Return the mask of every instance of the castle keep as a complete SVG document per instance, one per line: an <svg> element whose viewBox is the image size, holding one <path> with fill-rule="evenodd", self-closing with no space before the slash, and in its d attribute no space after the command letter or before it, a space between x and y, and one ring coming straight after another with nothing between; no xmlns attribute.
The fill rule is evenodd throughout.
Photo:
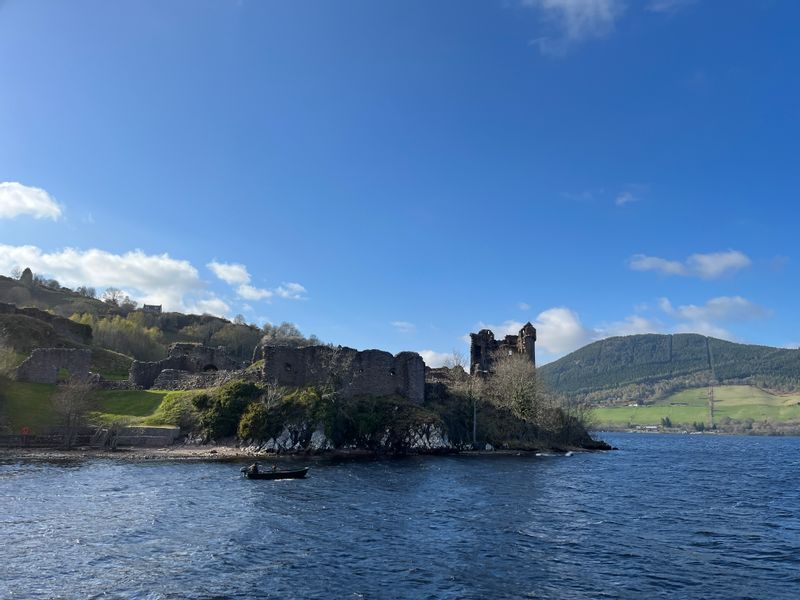
<svg viewBox="0 0 800 600"><path fill-rule="evenodd" d="M516 354L525 356L535 365L535 352L536 330L529 321L523 327L517 335L508 335L500 340L496 340L492 331L486 328L476 333L470 334L471 341L470 352L470 375L491 373L494 362L498 355L509 355Z"/></svg>

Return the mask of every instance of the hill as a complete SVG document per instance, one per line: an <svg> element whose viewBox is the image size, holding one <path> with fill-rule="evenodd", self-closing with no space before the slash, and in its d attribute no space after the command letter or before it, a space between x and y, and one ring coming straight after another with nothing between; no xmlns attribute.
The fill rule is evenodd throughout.
<svg viewBox="0 0 800 600"><path fill-rule="evenodd" d="M679 334L669 335L647 334L610 338L592 343L560 359L539 368L541 380L547 389L555 393L575 396L598 404L646 400L689 388L705 386L712 382L750 384L760 387L789 392L800 389L800 351L763 346L739 344L695 334Z"/></svg>
<svg viewBox="0 0 800 600"><path fill-rule="evenodd" d="M163 359L169 345L175 342L194 342L225 347L231 357L245 364L252 360L254 350L264 338L288 345L302 345L320 343L315 336L304 336L292 323L266 324L262 327L245 323L242 317L231 320L207 314L197 315L138 308L137 304L118 290L108 289L99 300L93 288L82 286L74 290L62 286L56 281L43 278L26 269L17 279L0 275L0 352L0 362L16 366L36 347L91 347L94 357L93 370L110 378L125 378L132 359L149 361Z"/></svg>

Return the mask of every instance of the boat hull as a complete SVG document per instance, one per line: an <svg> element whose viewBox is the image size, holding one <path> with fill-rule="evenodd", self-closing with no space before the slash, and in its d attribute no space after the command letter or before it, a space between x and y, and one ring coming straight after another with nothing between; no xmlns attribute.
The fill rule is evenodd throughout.
<svg viewBox="0 0 800 600"><path fill-rule="evenodd" d="M290 479L300 479L305 478L310 468L307 467L300 469L277 471L266 471L255 473L243 472L243 477L250 479L267 480Z"/></svg>

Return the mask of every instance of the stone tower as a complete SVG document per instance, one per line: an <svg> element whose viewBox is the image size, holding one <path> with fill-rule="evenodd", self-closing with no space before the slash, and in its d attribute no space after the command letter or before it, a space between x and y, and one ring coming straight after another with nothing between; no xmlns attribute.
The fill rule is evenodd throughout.
<svg viewBox="0 0 800 600"><path fill-rule="evenodd" d="M470 356L470 375L482 375L491 372L494 361L498 353L509 354L518 354L526 356L535 365L535 353L536 329L529 321L523 327L517 335L509 335L501 340L496 340L492 331L486 328L476 333L470 334L471 339Z"/></svg>

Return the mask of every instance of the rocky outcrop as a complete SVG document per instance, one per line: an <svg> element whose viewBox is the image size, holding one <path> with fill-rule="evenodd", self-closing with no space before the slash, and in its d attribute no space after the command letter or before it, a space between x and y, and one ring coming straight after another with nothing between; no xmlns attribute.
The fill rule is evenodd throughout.
<svg viewBox="0 0 800 600"><path fill-rule="evenodd" d="M366 451L378 454L418 454L447 453L462 449L451 443L442 427L437 424L426 424L414 426L402 431L388 429L375 436L361 442L337 446L326 435L322 424L303 421L285 425L282 431L276 437L260 442L248 441L243 448L252 453L302 454L319 454L337 450L344 451Z"/></svg>
<svg viewBox="0 0 800 600"><path fill-rule="evenodd" d="M37 348L16 370L16 380L24 382L50 384L58 383L60 374L72 381L87 381L89 377L89 370L91 362L91 351L87 349L45 348Z"/></svg>

